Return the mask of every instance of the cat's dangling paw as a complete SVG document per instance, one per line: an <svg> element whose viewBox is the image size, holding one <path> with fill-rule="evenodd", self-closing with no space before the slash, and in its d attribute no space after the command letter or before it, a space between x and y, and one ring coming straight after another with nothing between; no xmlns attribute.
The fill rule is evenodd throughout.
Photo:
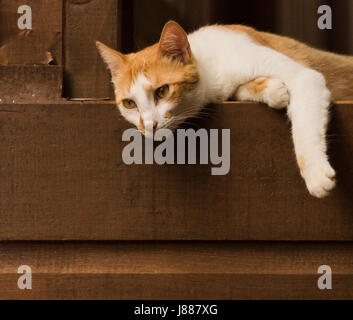
<svg viewBox="0 0 353 320"><path fill-rule="evenodd" d="M285 83L284 84L281 80L274 78L272 78L268 80L266 89L264 91L264 102L270 107L276 109L282 109L288 106L290 101L290 95L287 87Z"/></svg>
<svg viewBox="0 0 353 320"><path fill-rule="evenodd" d="M336 174L334 170L328 162L327 160L321 164L318 164L307 167L302 170L302 174L305 180L308 189L311 195L318 198L323 198L329 195L330 191L337 185L335 180Z"/></svg>

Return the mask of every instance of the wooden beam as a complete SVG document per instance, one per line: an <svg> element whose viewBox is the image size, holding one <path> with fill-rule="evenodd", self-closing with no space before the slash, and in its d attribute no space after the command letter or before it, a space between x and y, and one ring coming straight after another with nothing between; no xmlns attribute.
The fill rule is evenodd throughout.
<svg viewBox="0 0 353 320"><path fill-rule="evenodd" d="M353 202L352 198L353 182L353 163L350 158L353 147L353 102L334 106L332 113L332 124L329 138L331 162L338 172L338 187L329 198L321 200L311 197L307 191L296 164L290 132L290 127L285 114L260 105L249 103L227 103L209 107L209 120L197 124L202 128L231 128L231 169L228 176L211 176L211 165L186 165L176 166L140 165L126 166L122 160L122 150L129 143L121 143L123 130L132 127L119 115L114 103L91 103L35 104L0 104L1 137L0 142L0 240L353 240Z"/></svg>
<svg viewBox="0 0 353 320"><path fill-rule="evenodd" d="M98 40L113 48L118 49L118 42L120 23L120 13L118 16L118 5L121 1L113 0L108 0L104 1L96 0L85 1L67 0L65 8L66 17L65 32L65 73L64 92L66 97L73 98L108 98L113 97L110 82L110 76L108 71L97 51L95 43Z"/></svg>
<svg viewBox="0 0 353 320"><path fill-rule="evenodd" d="M267 299L353 299L353 243L347 243L75 243L0 243L0 299L99 299L170 300ZM32 275L32 290L18 290L17 281L20 276L17 272L20 265L27 265L31 267ZM319 290L317 281L322 275L317 273L321 265L329 265L332 270L332 282L333 290Z"/></svg>

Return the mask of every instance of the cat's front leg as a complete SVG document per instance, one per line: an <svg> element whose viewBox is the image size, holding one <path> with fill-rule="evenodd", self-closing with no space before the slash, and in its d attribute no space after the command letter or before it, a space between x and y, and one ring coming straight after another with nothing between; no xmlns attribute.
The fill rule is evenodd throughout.
<svg viewBox="0 0 353 320"><path fill-rule="evenodd" d="M329 117L330 93L325 85L325 81L321 74L311 70L303 73L303 75L295 77L293 81L289 83L293 93L291 100L287 86L279 79L272 77L260 77L238 88L236 95L237 100L245 100L263 102L276 109L281 109L288 106L288 113L293 125L292 131L296 155L301 174L305 181L309 191L314 197L322 198L328 195L331 190L335 187L335 179L336 173L329 163L327 155L326 134Z"/></svg>
<svg viewBox="0 0 353 320"><path fill-rule="evenodd" d="M289 117L292 123L292 133L297 161L300 169L301 174L311 195L320 198L326 197L336 184L335 179L335 172L329 162L327 154L326 134L329 117L329 110L331 94L326 85L325 77L320 73L312 69L307 68L284 55L268 48L259 46L255 46L252 51L250 73L244 74L250 77L259 77L266 75L271 78L280 79L286 84L290 94L290 101L287 108ZM245 53L241 60L243 64L248 61ZM238 70L244 70L241 65Z"/></svg>
<svg viewBox="0 0 353 320"><path fill-rule="evenodd" d="M235 95L235 98L241 101L250 101L261 102L266 104L272 108L278 109L282 109L288 106L290 98L288 89L284 82L279 79L275 78L267 77L259 77L254 80L247 83L239 87Z"/></svg>
<svg viewBox="0 0 353 320"><path fill-rule="evenodd" d="M305 181L309 192L314 196L320 198L326 197L336 184L335 179L336 173L329 163L327 153L326 134L329 117L330 93L326 86L325 78L319 73L315 71L304 71L287 84L292 89L291 96L291 101L288 110L288 114L292 122L292 132L297 160L301 174Z"/></svg>

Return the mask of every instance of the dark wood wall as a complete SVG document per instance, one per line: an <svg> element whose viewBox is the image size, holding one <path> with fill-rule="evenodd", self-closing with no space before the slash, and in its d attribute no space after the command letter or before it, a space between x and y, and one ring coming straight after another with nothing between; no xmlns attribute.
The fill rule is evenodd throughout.
<svg viewBox="0 0 353 320"><path fill-rule="evenodd" d="M252 26L264 31L268 31L294 37L307 43L320 48L347 54L353 54L353 2L349 0L270 0L263 1L257 0L238 1L228 0L195 0L191 1L171 0L133 0L133 11L134 35L133 40L135 49L141 48L158 40L159 34L164 23L170 19L174 19L182 24L187 31L191 31L203 25L216 23L227 24L244 24ZM318 15L317 11L319 6L324 4L330 5L333 11L333 30L320 30L317 26Z"/></svg>

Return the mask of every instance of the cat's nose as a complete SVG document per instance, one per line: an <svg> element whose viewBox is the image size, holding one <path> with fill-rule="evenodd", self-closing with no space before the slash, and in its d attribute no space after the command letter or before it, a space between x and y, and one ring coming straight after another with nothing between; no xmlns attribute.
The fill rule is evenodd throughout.
<svg viewBox="0 0 353 320"><path fill-rule="evenodd" d="M158 122L156 121L145 121L147 122L142 121L142 126L140 125L142 127L142 131L146 133L147 134L155 134L158 128Z"/></svg>

